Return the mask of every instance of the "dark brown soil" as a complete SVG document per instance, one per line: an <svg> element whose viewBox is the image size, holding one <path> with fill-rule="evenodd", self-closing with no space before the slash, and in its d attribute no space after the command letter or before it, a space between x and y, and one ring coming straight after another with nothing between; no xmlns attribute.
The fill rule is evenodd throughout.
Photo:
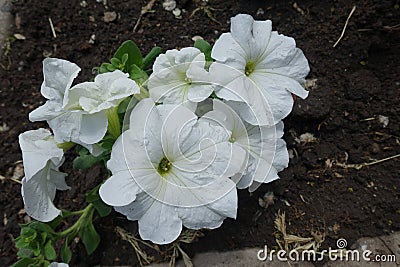
<svg viewBox="0 0 400 267"><path fill-rule="evenodd" d="M399 1L356 1L357 8L349 23L344 37L336 48L331 47L340 35L353 1L296 1L304 14L295 9L292 1L244 1L209 1L207 5L216 9L212 13L219 24L208 18L203 9L191 16L192 12L203 4L199 1L179 1L178 6L186 10L180 20L162 8L161 1L156 2L153 13L145 14L135 34L132 30L146 1L131 0L109 1L107 7L94 0L87 0L87 8L80 5L82 1L14 0L12 10L18 18L11 32L23 34L27 39L11 41L10 49L1 50L0 87L0 125L6 123L10 130L0 132L0 174L5 177L0 182L0 214L4 219L0 226L0 266L6 266L17 260L13 239L19 235L19 223L23 223L23 216L19 212L23 207L19 184L10 180L21 156L17 139L20 132L46 125L28 122L28 113L44 102L39 89L42 81L41 62L45 56L64 58L76 63L82 68L78 81L93 78L91 68L108 60L121 42L132 38L145 53L157 44L165 50L193 45L192 36L199 35L213 43L220 34L229 30L229 18L238 13L250 13L257 19L271 19L275 30L294 38L309 60L311 68L309 78L317 79L317 87L312 89L307 100L297 99L293 113L285 120L285 140L294 153L289 167L281 173L281 180L259 188L252 196L246 191L240 191L238 219L226 220L221 228L209 232L197 242L184 247L190 255L203 251L220 251L248 247L275 246L274 218L278 210L286 212L289 233L310 237L310 231L319 231L325 235L324 247L336 247L336 240L342 236L350 244L362 236L377 236L400 230L400 157L359 169L330 166L329 161L356 164L400 154L400 31L398 26L400 22ZM81 243L75 245L71 266L115 265L138 265L132 247L115 233L114 226L119 225L132 232L136 232L136 223L127 221L114 212L110 217L96 219L95 224L102 237L101 245L94 255L88 257ZM69 209L81 209L85 204L83 194L107 176L99 167L86 171L73 171L70 162L63 167L69 174L67 181L73 190L57 193L56 205ZM258 198L268 191L274 191L276 202L265 210L258 205ZM296 142L296 137L306 132L312 133L319 140L306 144ZM119 16L114 22L104 22L103 17L106 11L115 11ZM378 118L379 114L390 118L387 127L383 127ZM48 20L50 16L58 38L53 37ZM93 33L96 37L93 45L88 42Z"/></svg>

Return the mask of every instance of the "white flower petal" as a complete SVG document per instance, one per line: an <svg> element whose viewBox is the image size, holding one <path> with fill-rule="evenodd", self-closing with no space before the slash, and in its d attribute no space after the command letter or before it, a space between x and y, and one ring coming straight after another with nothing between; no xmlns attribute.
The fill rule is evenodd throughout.
<svg viewBox="0 0 400 267"><path fill-rule="evenodd" d="M46 129L40 128L40 129L28 131L23 133L19 135L19 142L22 152L24 167L25 176L27 181L28 181L37 173L45 167L48 161L52 160L55 165L59 165L63 159L63 150L60 148L58 148L50 132Z"/></svg>
<svg viewBox="0 0 400 267"><path fill-rule="evenodd" d="M89 144L93 144L99 142L105 135L107 131L108 121L106 111L102 111L97 113L91 114L83 114L81 121L79 135L79 140L84 143Z"/></svg>
<svg viewBox="0 0 400 267"><path fill-rule="evenodd" d="M138 221L139 225L139 233L142 239L146 240L150 240L154 243L159 244L168 244L172 242L178 238L182 230L182 222L177 213L175 208L164 204L158 201L154 200L151 206L141 217Z"/></svg>
<svg viewBox="0 0 400 267"><path fill-rule="evenodd" d="M76 85L69 90L67 101L64 105L64 109L80 109L80 108L89 113L96 113L116 106L125 98L129 96L140 92L140 89L136 82L128 78L128 75L116 69L114 72L105 73L97 75L94 82L86 82Z"/></svg>
<svg viewBox="0 0 400 267"><path fill-rule="evenodd" d="M161 136L161 142L164 154L167 158L172 159L176 159L182 157L183 154L181 150L180 144L186 140L189 136L190 131L193 126L197 121L197 116L190 110L182 106L166 105L161 105L157 107L159 114L163 121Z"/></svg>
<svg viewBox="0 0 400 267"><path fill-rule="evenodd" d="M293 90L293 87L288 87L293 84L291 79L285 79L285 77L281 77L277 79L275 75L266 75L261 73L255 72L252 76L252 78L257 85L257 89L253 89L259 91L267 105L269 110L268 112L272 112L275 122L279 121L286 117L291 111L293 106L293 99L291 94L289 90ZM297 91L304 90L297 82L297 84L301 89Z"/></svg>
<svg viewBox="0 0 400 267"><path fill-rule="evenodd" d="M58 168L54 168L56 167L53 165L51 165L52 167L49 172L50 180L51 184L53 184L57 190L69 190L71 187L67 185L65 180L66 174L58 171Z"/></svg>
<svg viewBox="0 0 400 267"><path fill-rule="evenodd" d="M68 90L68 94L65 101L66 101L62 107L66 110L83 109L87 111L92 109L102 101L98 100L101 96L97 86L96 83L92 82L84 82L76 85ZM81 97L85 97L89 99L93 99L93 101L97 102L92 107L87 105L88 106L82 107L82 103L80 103L80 98L83 98ZM98 98L98 99L94 99L92 98Z"/></svg>
<svg viewBox="0 0 400 267"><path fill-rule="evenodd" d="M65 92L70 88L74 79L79 74L80 68L75 64L68 61L62 59L52 58L47 58L43 60L43 67L44 81L41 88L41 94L48 99L52 100L56 100L62 104Z"/></svg>
<svg viewBox="0 0 400 267"><path fill-rule="evenodd" d="M235 189L235 184L229 180L217 180L215 185L211 188L204 188L203 192L197 189L197 193L204 198L210 197L212 198L204 200L204 203L212 203L207 205L197 205L196 207L184 208L178 208L179 216L183 220L183 225L191 229L199 229L204 228L213 229L218 228L226 217L236 218L237 210L237 193ZM215 201L215 196L223 196L216 200Z"/></svg>
<svg viewBox="0 0 400 267"><path fill-rule="evenodd" d="M294 39L290 37L287 37L276 32L272 32L270 42L267 50L265 54L265 58L260 61L257 65L257 69L267 70L272 73L275 73L289 77L299 82L304 82L305 78L308 74L310 70L308 62L300 48L296 48L296 44Z"/></svg>
<svg viewBox="0 0 400 267"><path fill-rule="evenodd" d="M82 112L78 111L73 112L65 112L58 116L51 119L47 121L49 125L53 131L56 142L60 143L73 141L75 140L79 140L79 136L80 124L82 117Z"/></svg>
<svg viewBox="0 0 400 267"><path fill-rule="evenodd" d="M181 104L193 111L195 111L197 104L192 102L199 102L204 100L212 93L213 89L210 80L209 74L204 68L206 63L204 54L196 48L190 47L179 50L169 50L164 54L160 55L156 60L153 66L153 72L148 81L148 85L150 96L157 102L162 102L165 104Z"/></svg>
<svg viewBox="0 0 400 267"><path fill-rule="evenodd" d="M307 97L308 93L301 85L309 71L308 62L301 50L297 48L293 39L271 31L271 21L256 21L249 15L240 14L232 18L231 33L225 33L215 44L212 51L212 56L218 61L211 65L210 70L214 81L217 85L215 89L217 96L229 101L235 101L236 110L241 110L241 118L254 125L272 125L285 117L290 113L293 103L291 92L303 98Z"/></svg>
<svg viewBox="0 0 400 267"><path fill-rule="evenodd" d="M211 95L213 91L213 87L208 84L203 84L205 85L199 84L193 84L188 90L187 99L193 102L199 102L203 101Z"/></svg>
<svg viewBox="0 0 400 267"><path fill-rule="evenodd" d="M32 122L39 121L50 120L62 114L63 113L62 104L61 102L54 101L52 100L48 100L44 105L40 106L34 110L29 113L29 120Z"/></svg>
<svg viewBox="0 0 400 267"><path fill-rule="evenodd" d="M100 187L99 192L101 199L107 204L113 206L123 206L127 205L136 199L136 195L141 191L140 189L134 181L129 170L124 170L126 171L121 171L114 173L111 177L107 179L105 183Z"/></svg>
<svg viewBox="0 0 400 267"><path fill-rule="evenodd" d="M165 96L163 100L163 104L172 105L174 105L179 104L193 112L195 111L197 107L197 103L192 101L188 99L188 94L190 87L185 84L186 85L179 86L169 91L169 93Z"/></svg>
<svg viewBox="0 0 400 267"><path fill-rule="evenodd" d="M231 19L231 33L233 38L245 52L246 56L246 60L254 61L259 59L264 53L268 45L272 28L272 24L270 20L264 21L255 21L250 15L244 14L239 14L232 18Z"/></svg>
<svg viewBox="0 0 400 267"><path fill-rule="evenodd" d="M51 163L48 163L45 168L44 168L33 176L29 181L23 178L21 191L25 205L25 209L29 216L33 218L42 222L48 222L52 220L58 216L62 212L54 206L53 201L55 196L56 190L56 185L52 181L53 177L57 181L58 185L66 175L66 174L54 171L50 171L52 167L51 168Z"/></svg>
<svg viewBox="0 0 400 267"><path fill-rule="evenodd" d="M222 63L227 66L229 66L240 71L240 73L244 73L246 62L246 56L245 52L236 41L235 41L230 33L223 33L218 39L212 49L211 56L220 63ZM214 63L210 67L210 73L213 74L211 67Z"/></svg>

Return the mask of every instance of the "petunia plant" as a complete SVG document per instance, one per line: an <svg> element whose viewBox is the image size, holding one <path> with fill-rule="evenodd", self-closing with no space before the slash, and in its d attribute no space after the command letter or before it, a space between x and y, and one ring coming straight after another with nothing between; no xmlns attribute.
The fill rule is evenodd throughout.
<svg viewBox="0 0 400 267"><path fill-rule="evenodd" d="M26 212L35 220L22 226L21 233L16 242L20 259L14 266L65 266L55 261L70 262L72 254L69 244L79 236L89 254L93 253L101 241L93 223L94 216L109 216L113 209L130 220L138 222L138 231L141 238L157 244L170 244L178 240L185 229L197 230L219 228L226 218L236 218L239 199L237 191L246 189L252 192L262 184L279 179L278 173L287 167L289 159L283 136L283 120L290 112L293 105L292 93L304 98L309 94L302 86L309 69L307 60L292 38L281 35L272 30L272 21L255 21L250 15L240 14L231 19L231 32L223 33L213 46L204 40L197 40L192 47L169 50L164 53L156 46L145 58L132 40L124 42L109 61L96 68L97 74L92 81L73 84L81 68L65 59L47 58L42 62L44 79L40 93L48 100L29 114L30 121L47 121L50 129L40 129L24 132L19 137L25 171L21 191ZM69 211L61 208L63 203L54 204L56 190L67 190L76 185L69 184L67 174L61 171L65 152L74 147L76 152L73 167L77 169L87 169L98 163L108 170L109 177L86 193L87 206L83 210ZM75 218L75 223L65 229L62 222L69 217Z"/></svg>

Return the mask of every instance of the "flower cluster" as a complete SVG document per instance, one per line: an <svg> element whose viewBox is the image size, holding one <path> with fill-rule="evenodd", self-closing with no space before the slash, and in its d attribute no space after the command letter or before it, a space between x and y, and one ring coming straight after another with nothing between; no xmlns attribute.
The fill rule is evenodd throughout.
<svg viewBox="0 0 400 267"><path fill-rule="evenodd" d="M221 35L212 48L205 40L198 40L193 47L170 50L163 54L151 55L143 59L132 42L119 49L111 62L103 64L93 82L85 82L71 86L80 69L76 64L60 59L48 58L43 61L44 81L40 90L47 102L29 114L30 121L47 121L52 131L41 129L26 132L20 135L20 141L25 169L25 176L22 183L22 193L27 213L35 219L44 222L51 221L63 213L53 205L56 189L65 190L69 188L65 182L66 174L58 171L64 160L63 152L77 143L79 152L92 159L102 158L112 175L97 189L101 200L129 219L138 221L140 237L158 244L168 244L178 239L183 227L191 229L218 228L225 218L236 218L238 203L237 189L256 190L259 185L278 179L278 172L287 167L289 158L283 137L283 124L281 120L289 114L293 105L292 93L304 99L309 93L301 86L310 69L307 60L292 38L281 35L272 30L272 21L256 21L249 15L240 14L231 19L231 31Z"/></svg>

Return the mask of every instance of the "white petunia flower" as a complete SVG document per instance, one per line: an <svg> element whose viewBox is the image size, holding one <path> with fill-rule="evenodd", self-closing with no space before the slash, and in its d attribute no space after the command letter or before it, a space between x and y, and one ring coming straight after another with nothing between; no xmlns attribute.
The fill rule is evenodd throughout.
<svg viewBox="0 0 400 267"><path fill-rule="evenodd" d="M70 188L65 182L65 173L59 172L58 168L61 166L64 160L62 148L58 148L49 130L41 129L24 132L19 137L19 141L23 156L24 170L25 176L22 180L22 185L21 192L27 214L33 218L40 221L45 222L51 221L62 212L54 206L53 201L57 190L65 190Z"/></svg>
<svg viewBox="0 0 400 267"><path fill-rule="evenodd" d="M268 183L279 178L277 173L287 167L289 159L285 141L281 138L283 135L283 124L281 121L277 124L273 126L255 126L243 121L237 113L230 107L224 103L218 100L213 100L213 110L205 114L199 121L208 121L214 125L219 125L223 127L232 134L228 139L235 146L241 147L248 152L249 157L246 167L242 172L231 178L237 183L237 187L241 189L249 187L249 191L255 191L261 183Z"/></svg>
<svg viewBox="0 0 400 267"><path fill-rule="evenodd" d="M231 19L231 32L222 34L213 47L211 56L217 61L210 66L210 72L213 76L213 81L219 85L215 90L218 97L232 102L245 120L254 125L273 125L288 115L292 109L293 101L291 93L298 95L302 98L306 98L308 93L301 85L309 71L308 63L302 51L296 47L295 40L272 31L272 24L270 20L264 21L255 21L250 15L240 14Z"/></svg>
<svg viewBox="0 0 400 267"><path fill-rule="evenodd" d="M158 244L165 244L173 242L180 234L183 226L192 229L208 228L213 229L219 227L227 216L235 219L237 210L237 194L235 184L229 177L234 175L242 169L246 154L244 150L225 141L230 133L218 126L213 126L206 122L200 122L192 111L180 105L155 105L152 99L144 99L133 109L130 119L131 128L123 133L117 140L113 147L111 157L107 164L113 175L102 185L99 191L103 201L111 206L131 220L138 220L140 237Z"/></svg>
<svg viewBox="0 0 400 267"><path fill-rule="evenodd" d="M153 65L153 72L148 81L148 85L150 96L157 102L162 102L165 104L182 104L193 111L196 109L197 103L202 101L209 97L213 91L208 71L205 70L205 56L199 49L192 47L188 47L180 50L169 50L164 54L159 55Z"/></svg>
<svg viewBox="0 0 400 267"><path fill-rule="evenodd" d="M54 133L55 140L60 143L71 141L93 149L92 145L100 141L106 133L108 124L107 111L111 108L115 107L125 98L140 91L138 85L125 74L118 70L111 73L107 73L96 76L94 82L86 82L78 84L71 88L72 82L81 69L75 64L65 60L53 58L46 58L43 62L44 81L41 88L42 95L48 99L46 103L30 113L29 117L31 121L41 121L46 120L52 129Z"/></svg>

